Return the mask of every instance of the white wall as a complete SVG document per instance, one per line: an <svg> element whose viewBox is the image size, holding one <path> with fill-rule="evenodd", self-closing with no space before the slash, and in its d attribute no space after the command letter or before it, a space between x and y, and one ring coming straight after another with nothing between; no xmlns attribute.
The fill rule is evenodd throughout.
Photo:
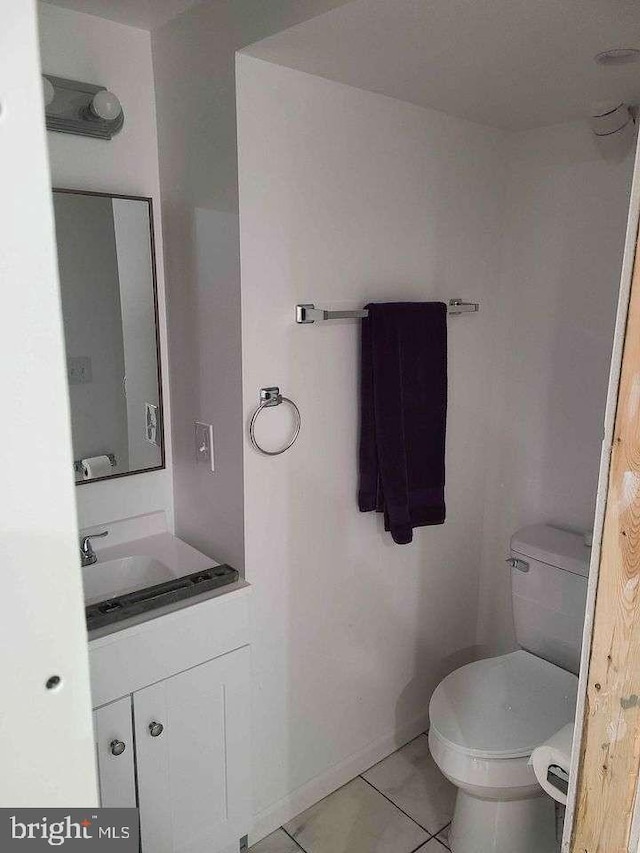
<svg viewBox="0 0 640 853"><path fill-rule="evenodd" d="M425 728L429 697L441 676L475 655L479 549L485 487L485 419L494 333L490 294L498 273L504 135L500 132L241 55L238 60L238 111L241 231L244 413L247 420L262 385L276 384L300 406L304 425L294 449L278 458L257 455L244 438L246 578L255 586L254 704L253 717L255 800L258 834L364 768L397 743ZM375 514L360 515L356 508L358 397L358 324L351 321L308 327L293 323L296 302L358 307L370 300L441 299L460 297L482 302L481 314L450 319L447 525L417 530L412 546L395 546ZM275 423L284 412L265 413Z"/></svg>
<svg viewBox="0 0 640 853"><path fill-rule="evenodd" d="M47 133L53 186L153 197L154 204L154 227L156 238L156 258L160 312L160 329L164 378L165 434L168 469L100 483L82 485L76 491L80 528L161 509L166 511L172 522L172 489L170 423L166 337L163 254L160 209L155 100L150 37L148 32L80 13L41 3L39 9L41 59L44 72L106 86L114 91L122 102L125 114L125 127L111 142L58 133Z"/></svg>
<svg viewBox="0 0 640 853"><path fill-rule="evenodd" d="M509 649L513 644L509 570L505 563L512 531L525 524L548 522L579 531L592 529L607 386L633 161L631 146L624 160L609 159L609 144L599 149L585 121L510 135L508 147L508 187L504 215L504 238L501 277L491 308L499 318L488 427L486 515L483 533L479 641L491 652Z"/></svg>
<svg viewBox="0 0 640 853"><path fill-rule="evenodd" d="M237 204L237 167L234 64L235 51L263 37L339 5L346 0L212 0L200 3L152 33L154 69L156 78L159 142L166 254L172 385L176 532L203 551L242 570L244 563L242 471L242 432L240 281ZM213 423L216 471L195 463L194 420Z"/></svg>

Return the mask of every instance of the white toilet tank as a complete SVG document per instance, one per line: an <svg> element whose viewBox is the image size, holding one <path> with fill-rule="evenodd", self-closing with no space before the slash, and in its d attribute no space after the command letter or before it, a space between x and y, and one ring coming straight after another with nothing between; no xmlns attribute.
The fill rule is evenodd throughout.
<svg viewBox="0 0 640 853"><path fill-rule="evenodd" d="M511 571L513 610L517 642L523 649L578 675L586 600L590 553L582 536L546 525L535 525L519 529L511 538Z"/></svg>

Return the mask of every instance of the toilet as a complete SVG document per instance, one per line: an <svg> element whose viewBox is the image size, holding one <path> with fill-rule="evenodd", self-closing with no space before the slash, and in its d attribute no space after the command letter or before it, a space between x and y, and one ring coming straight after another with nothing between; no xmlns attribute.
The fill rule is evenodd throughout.
<svg viewBox="0 0 640 853"><path fill-rule="evenodd" d="M533 525L517 531L511 539L511 573L513 612L518 650L508 654L471 663L451 673L436 688L430 702L429 744L432 756L444 775L458 788L449 841L452 853L556 853L555 803L541 790L529 761L532 751L574 718L590 553L582 536L546 525Z"/></svg>

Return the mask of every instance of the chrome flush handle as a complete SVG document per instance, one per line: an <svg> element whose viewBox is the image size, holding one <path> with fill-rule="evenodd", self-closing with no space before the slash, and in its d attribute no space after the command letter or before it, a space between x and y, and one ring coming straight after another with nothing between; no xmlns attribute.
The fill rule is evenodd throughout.
<svg viewBox="0 0 640 853"><path fill-rule="evenodd" d="M506 563L512 568L517 570L523 573L527 573L529 570L529 563L523 560L516 558L510 558L512 557L506 559Z"/></svg>

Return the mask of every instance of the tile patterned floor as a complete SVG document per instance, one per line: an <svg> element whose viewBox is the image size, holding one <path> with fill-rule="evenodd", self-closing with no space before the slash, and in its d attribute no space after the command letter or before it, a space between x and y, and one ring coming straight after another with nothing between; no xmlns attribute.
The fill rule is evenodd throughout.
<svg viewBox="0 0 640 853"><path fill-rule="evenodd" d="M456 789L443 777L430 756L426 734L420 736L338 790L328 796L252 847L249 853L372 853L446 853L448 825L452 817Z"/></svg>

